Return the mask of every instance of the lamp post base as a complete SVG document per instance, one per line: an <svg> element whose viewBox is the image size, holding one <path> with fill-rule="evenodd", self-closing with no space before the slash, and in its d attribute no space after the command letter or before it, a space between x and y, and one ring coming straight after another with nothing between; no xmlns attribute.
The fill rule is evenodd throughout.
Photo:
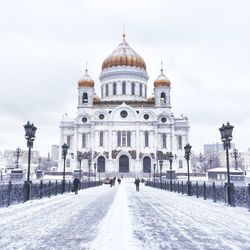
<svg viewBox="0 0 250 250"><path fill-rule="evenodd" d="M30 181L25 181L24 184L24 202L28 201L29 199L30 201L31 191L31 186L32 182Z"/></svg>
<svg viewBox="0 0 250 250"><path fill-rule="evenodd" d="M191 187L192 189L191 183L189 180L187 183L187 194L188 196L192 196L192 192Z"/></svg>
<svg viewBox="0 0 250 250"><path fill-rule="evenodd" d="M233 183L225 183L224 188L225 186L225 203L229 205L234 207L235 206L234 201L234 187Z"/></svg>

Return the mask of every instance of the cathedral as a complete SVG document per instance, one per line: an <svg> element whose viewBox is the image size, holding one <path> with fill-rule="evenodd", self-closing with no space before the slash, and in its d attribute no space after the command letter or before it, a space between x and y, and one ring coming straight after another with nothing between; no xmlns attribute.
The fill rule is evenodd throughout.
<svg viewBox="0 0 250 250"><path fill-rule="evenodd" d="M83 172L88 172L88 161L91 160L91 172L95 171L94 166L99 170L102 176L116 175L147 176L155 170L159 173L159 160L163 160L162 173L166 173L169 168L169 163L166 153L171 151L175 157L173 164L173 170L177 173L187 173L187 168L184 159L184 145L188 143L189 123L187 117L176 118L172 112L171 101L171 83L162 68L159 75L153 83L148 83L148 78L146 64L142 57L135 52L126 41L125 34L123 34L123 40L118 46L103 62L99 79L99 83L94 82L86 69L83 77L78 82L77 114L72 118L64 116L60 123L60 145L66 143L69 147L66 165L66 171L73 171L79 169L79 163L76 158L77 152L83 152L81 168ZM147 98L148 84L153 84L155 93ZM63 169L62 151L60 146L59 169ZM94 89L100 87L101 97L97 96Z"/></svg>

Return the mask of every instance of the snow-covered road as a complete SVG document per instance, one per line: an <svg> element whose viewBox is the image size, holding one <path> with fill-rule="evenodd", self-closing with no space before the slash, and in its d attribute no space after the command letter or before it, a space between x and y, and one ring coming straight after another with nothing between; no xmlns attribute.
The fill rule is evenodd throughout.
<svg viewBox="0 0 250 250"><path fill-rule="evenodd" d="M72 193L16 205L0 209L0 249L64 249L119 250L148 249L152 250L161 249L229 249L250 250L250 212L245 208L234 208L228 207L221 203L215 203L207 201L148 187L141 186L140 192L136 192L133 182L123 183L119 186L111 187L105 185L80 191L77 196Z"/></svg>

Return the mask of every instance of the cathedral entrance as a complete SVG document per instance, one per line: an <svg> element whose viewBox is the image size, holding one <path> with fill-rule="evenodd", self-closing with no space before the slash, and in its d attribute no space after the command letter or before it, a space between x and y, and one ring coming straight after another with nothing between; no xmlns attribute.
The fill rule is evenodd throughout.
<svg viewBox="0 0 250 250"><path fill-rule="evenodd" d="M97 164L97 171L104 172L105 172L105 158L103 156L99 156L101 157L98 157Z"/></svg>
<svg viewBox="0 0 250 250"><path fill-rule="evenodd" d="M124 173L128 173L129 171L129 159L127 155L122 155L121 157L120 155L119 162L119 172Z"/></svg>
<svg viewBox="0 0 250 250"><path fill-rule="evenodd" d="M150 173L151 171L151 161L150 157L147 156L143 158L143 172L146 173Z"/></svg>

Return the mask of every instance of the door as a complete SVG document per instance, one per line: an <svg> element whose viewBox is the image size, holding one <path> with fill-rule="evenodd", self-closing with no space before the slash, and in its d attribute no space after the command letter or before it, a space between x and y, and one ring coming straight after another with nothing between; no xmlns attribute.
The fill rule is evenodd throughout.
<svg viewBox="0 0 250 250"><path fill-rule="evenodd" d="M124 173L128 173L129 171L129 160L128 156L124 155L122 155L121 157L120 155L119 162L119 172Z"/></svg>
<svg viewBox="0 0 250 250"><path fill-rule="evenodd" d="M101 156L99 157L98 158L97 164L98 163L97 167L97 171L98 171L98 167L100 172L105 172L105 158L102 156Z"/></svg>
<svg viewBox="0 0 250 250"><path fill-rule="evenodd" d="M150 157L147 156L143 158L143 172L146 173L150 173L151 171L151 161Z"/></svg>

